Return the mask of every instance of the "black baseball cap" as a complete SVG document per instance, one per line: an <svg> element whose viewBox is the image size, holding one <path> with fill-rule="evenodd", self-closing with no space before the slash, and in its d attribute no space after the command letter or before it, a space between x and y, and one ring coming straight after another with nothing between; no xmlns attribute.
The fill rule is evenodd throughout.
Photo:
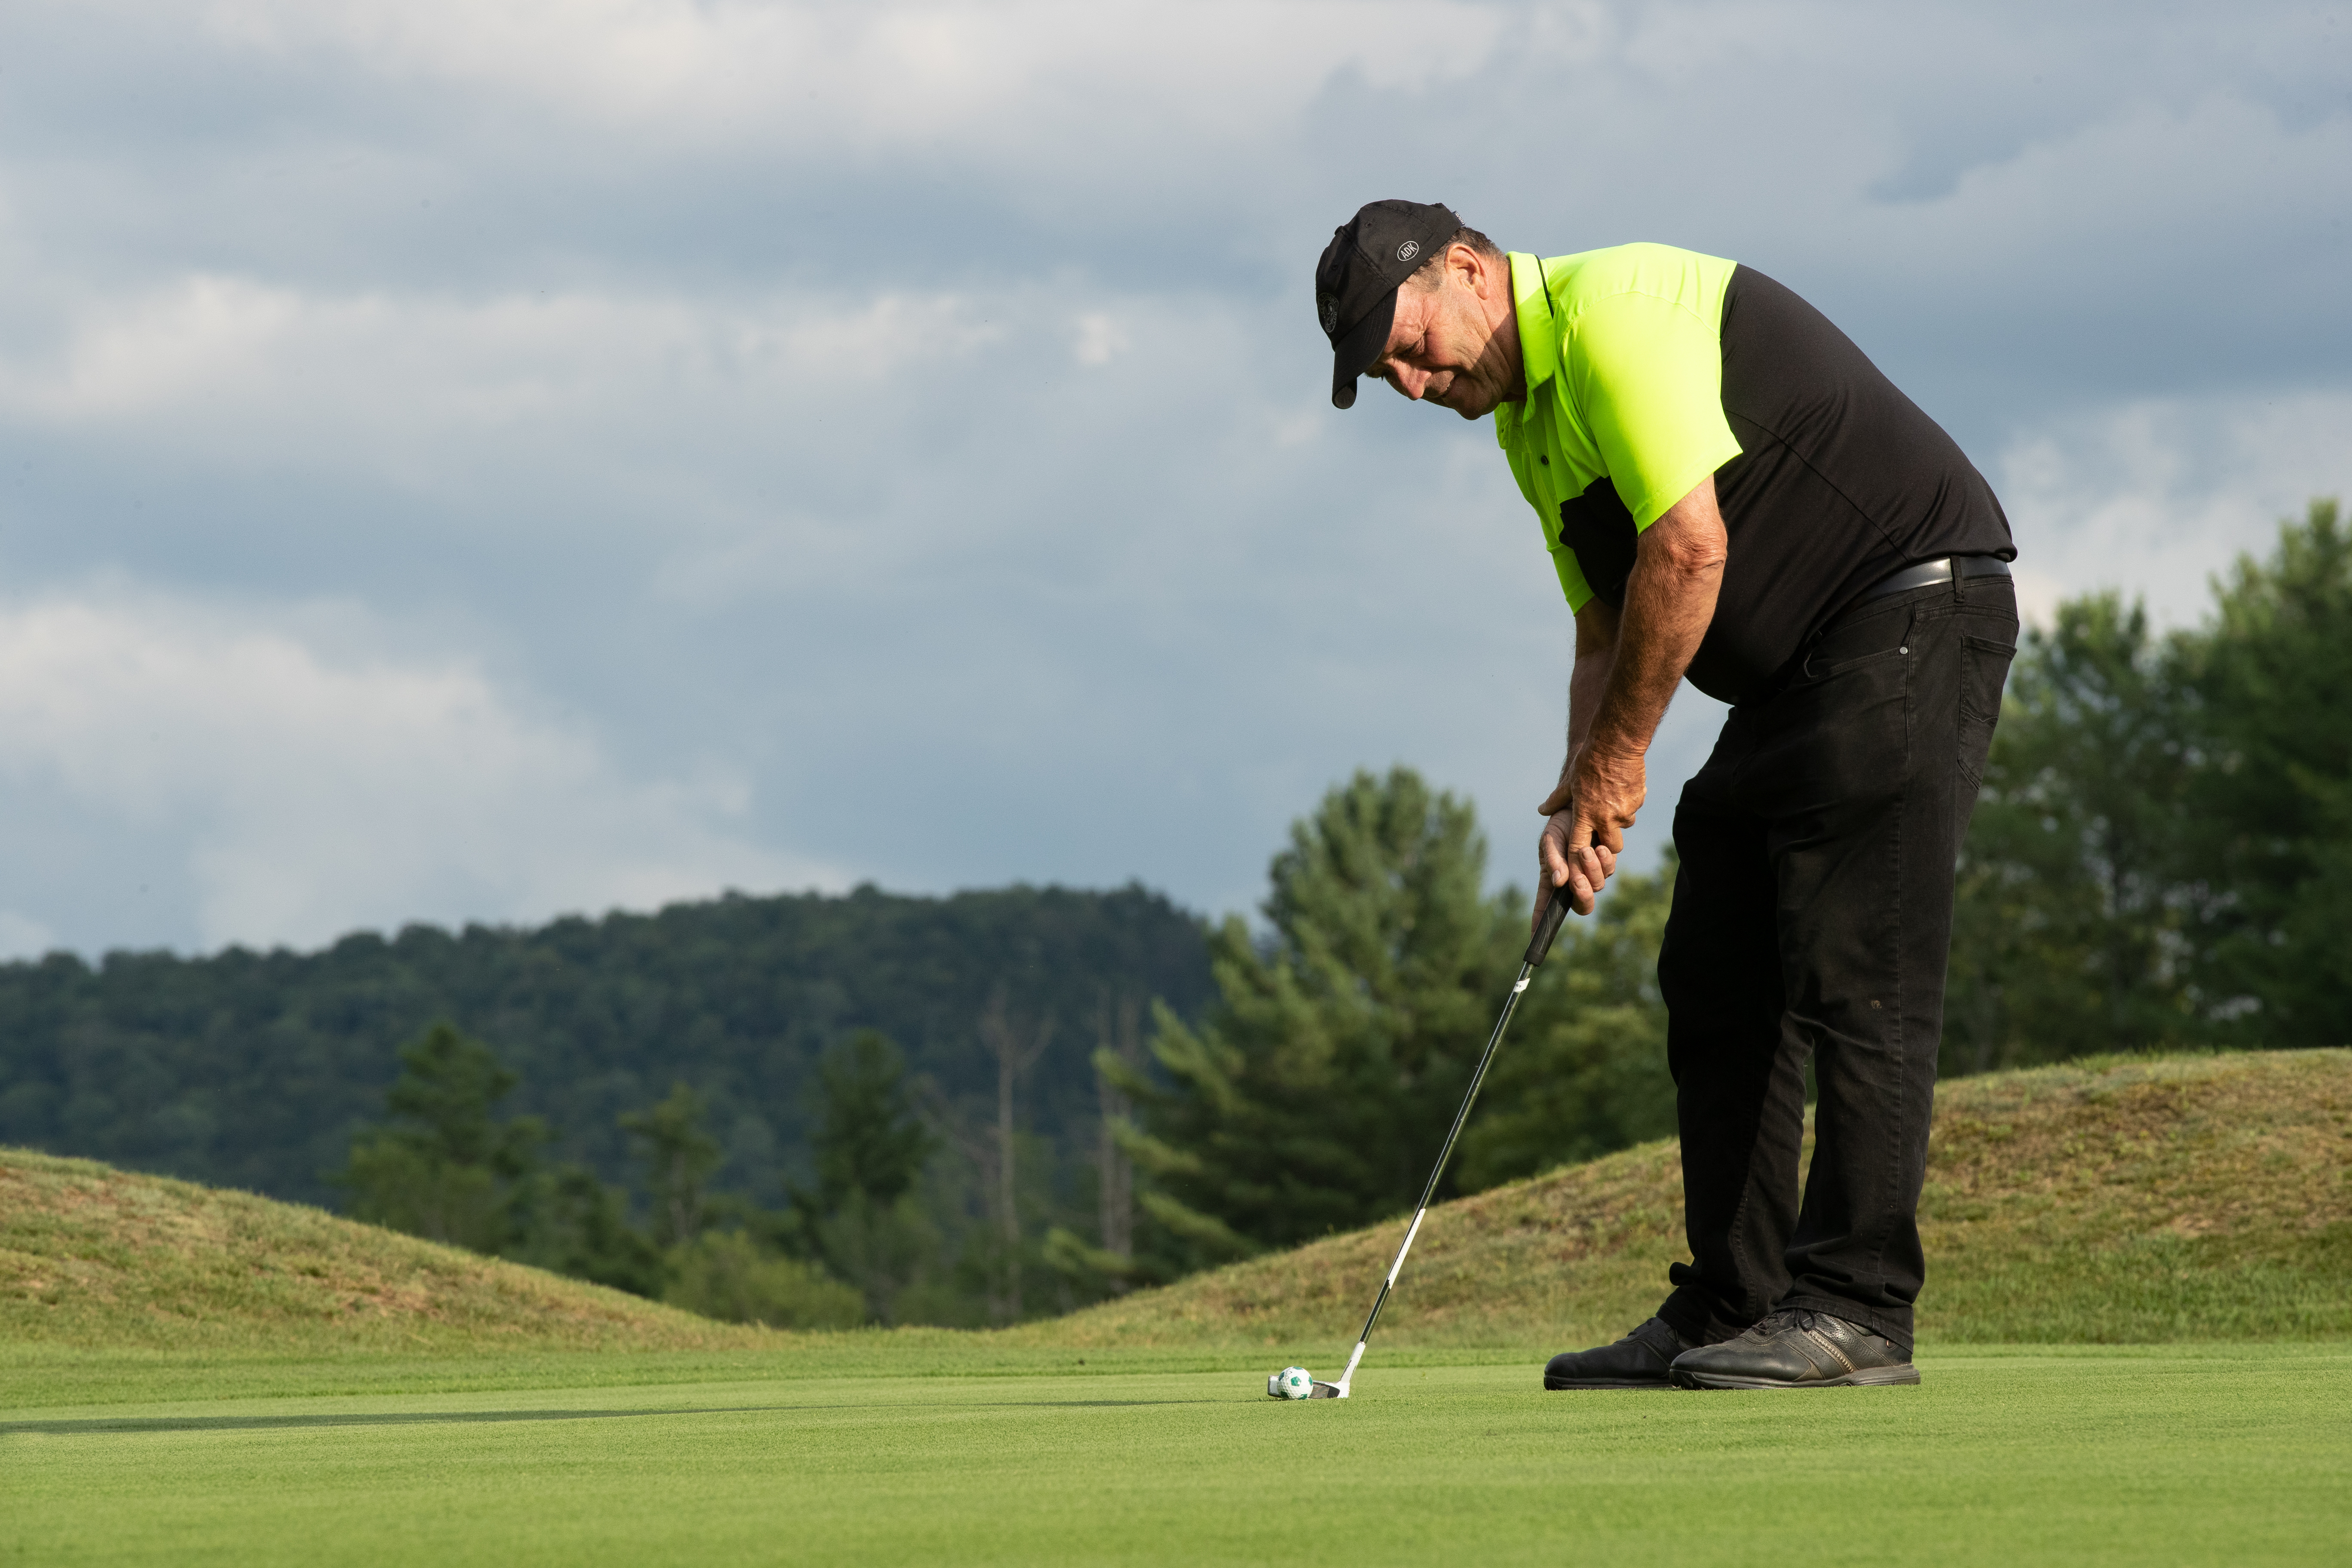
<svg viewBox="0 0 2352 1568"><path fill-rule="evenodd" d="M1385 199L1367 205L1336 232L1317 267L1316 288L1318 321L1335 349L1332 405L1345 410L1355 402L1358 378L1384 348L1393 322L1398 286L1437 253L1464 225L1444 205Z"/></svg>

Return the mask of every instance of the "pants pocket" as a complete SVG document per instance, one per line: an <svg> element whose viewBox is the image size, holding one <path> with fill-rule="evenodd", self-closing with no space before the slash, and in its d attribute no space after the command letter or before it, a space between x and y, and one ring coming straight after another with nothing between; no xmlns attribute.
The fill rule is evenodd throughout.
<svg viewBox="0 0 2352 1568"><path fill-rule="evenodd" d="M2015 654L2014 647L1991 638L1969 634L1962 640L1957 755L1965 797L1972 797L1981 784L1994 728L1998 719L2008 670Z"/></svg>

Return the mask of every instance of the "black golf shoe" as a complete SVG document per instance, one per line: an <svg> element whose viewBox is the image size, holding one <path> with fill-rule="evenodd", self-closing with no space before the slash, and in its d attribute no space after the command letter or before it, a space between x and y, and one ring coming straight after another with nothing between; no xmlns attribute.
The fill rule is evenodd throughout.
<svg viewBox="0 0 2352 1568"><path fill-rule="evenodd" d="M1888 1339L1843 1319L1810 1310L1786 1309L1776 1311L1732 1340L1684 1352L1672 1362L1672 1382L1684 1388L1717 1390L1810 1388L1918 1384L1921 1377L1906 1352Z"/></svg>
<svg viewBox="0 0 2352 1568"><path fill-rule="evenodd" d="M1549 1391L1578 1389L1664 1389L1672 1386L1668 1371L1675 1357L1695 1346L1655 1316L1613 1344L1554 1356L1544 1370L1544 1387Z"/></svg>

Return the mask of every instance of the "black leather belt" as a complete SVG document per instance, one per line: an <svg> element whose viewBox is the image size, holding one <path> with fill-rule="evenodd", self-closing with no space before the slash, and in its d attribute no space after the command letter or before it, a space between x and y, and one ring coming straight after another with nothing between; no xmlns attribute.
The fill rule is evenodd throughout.
<svg viewBox="0 0 2352 1568"><path fill-rule="evenodd" d="M1962 579L1993 576L2007 577L2011 574L2008 563L1996 556L1969 555L1934 559L1904 568L1872 584L1850 602L1849 607L1900 593L1951 582L1956 573Z"/></svg>

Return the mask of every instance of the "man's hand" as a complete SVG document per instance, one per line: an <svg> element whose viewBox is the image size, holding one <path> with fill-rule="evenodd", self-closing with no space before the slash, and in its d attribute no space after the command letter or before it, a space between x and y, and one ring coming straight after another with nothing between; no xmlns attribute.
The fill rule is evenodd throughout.
<svg viewBox="0 0 2352 1568"><path fill-rule="evenodd" d="M1574 812L1566 809L1550 815L1539 840L1539 887L1530 915L1531 931L1539 924L1551 888L1563 888L1572 910L1580 916L1591 913L1600 890L1615 869L1617 853L1604 842L1594 842L1575 821Z"/></svg>
<svg viewBox="0 0 2352 1568"><path fill-rule="evenodd" d="M1588 745L1572 762L1569 776L1538 808L1549 817L1538 848L1542 878L1534 914L1539 920L1546 889L1556 886L1567 889L1575 913L1590 915L1601 889L1613 873L1623 847L1623 829L1632 826L1645 798L1645 764L1641 754L1604 753Z"/></svg>

